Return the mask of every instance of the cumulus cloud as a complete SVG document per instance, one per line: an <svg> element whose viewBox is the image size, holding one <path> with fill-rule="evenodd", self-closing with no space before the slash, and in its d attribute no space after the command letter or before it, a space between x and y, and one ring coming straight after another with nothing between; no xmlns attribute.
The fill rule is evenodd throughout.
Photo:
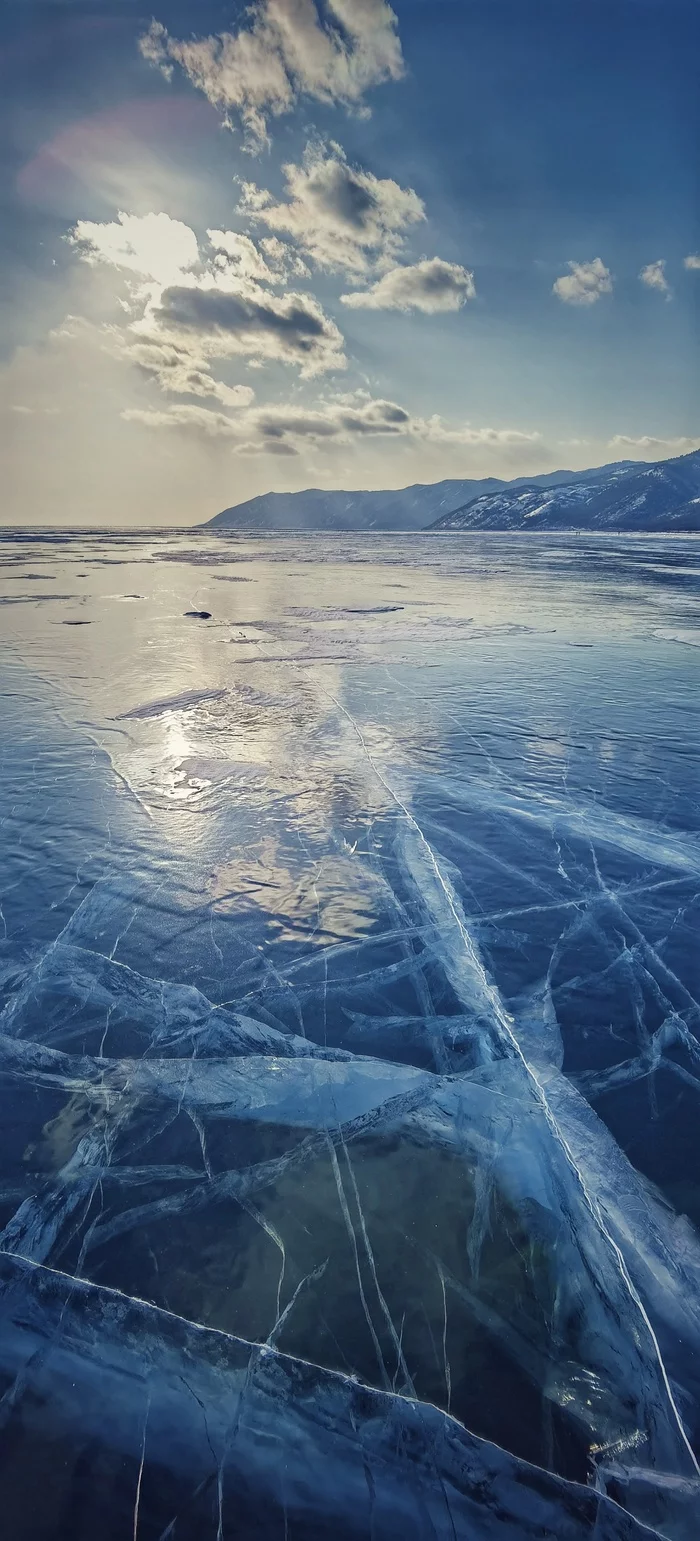
<svg viewBox="0 0 700 1541"><path fill-rule="evenodd" d="M410 266L396 267L385 273L370 289L341 295L342 304L356 309L418 311L428 314L457 311L476 294L473 274L460 265L436 258L423 260Z"/></svg>
<svg viewBox="0 0 700 1541"><path fill-rule="evenodd" d="M285 285L291 277L309 277L309 269L298 254L287 244L274 237L263 237L257 244L247 235L231 231L209 229L206 236L215 252L213 262L218 271L275 285Z"/></svg>
<svg viewBox="0 0 700 1541"><path fill-rule="evenodd" d="M242 281L235 286L223 288L213 285L182 284L165 288L143 322L143 330L148 333L154 330L174 339L190 337L207 357L245 355L258 365L273 360L297 366L304 378L335 368L344 368L343 338L336 324L326 316L318 301L311 295L292 292L276 295L251 281Z"/></svg>
<svg viewBox="0 0 700 1541"><path fill-rule="evenodd" d="M238 211L274 230L290 235L319 268L361 275L373 265L390 266L401 249L406 228L425 219L424 203L412 189L403 189L392 179L379 179L372 173L350 166L339 145L308 147L302 165L289 163L283 167L288 198L278 201L267 191L245 181Z"/></svg>
<svg viewBox="0 0 700 1541"><path fill-rule="evenodd" d="M193 230L161 213L137 217L121 214L118 222L97 223L79 222L68 237L83 260L138 274L146 282L132 294L132 320L124 335L112 330L113 349L120 350L168 392L217 397L223 404L240 404L242 388L229 387L211 378L208 359L244 356L256 367L273 360L296 366L304 378L346 365L342 334L312 295L290 291L277 295L260 280L284 286L289 276L306 270L295 252L273 235L256 244L250 237L230 231L210 230L207 235L214 254L204 260Z"/></svg>
<svg viewBox="0 0 700 1541"><path fill-rule="evenodd" d="M313 0L255 0L246 13L246 21L238 30L184 42L172 37L162 23L154 20L139 44L142 56L169 76L177 64L215 107L238 114L245 128L247 147L258 148L267 141L268 118L290 111L301 96L357 108L368 89L384 81L400 79L404 69L395 13L385 0L326 0L323 17Z"/></svg>
<svg viewBox="0 0 700 1541"><path fill-rule="evenodd" d="M684 260L684 267L688 270L700 271L700 254L689 254Z"/></svg>
<svg viewBox="0 0 700 1541"><path fill-rule="evenodd" d="M612 275L599 256L590 262L584 263L568 262L569 273L561 276L554 283L552 292L564 303L580 306L590 306L596 303L602 295L611 293L613 288Z"/></svg>
<svg viewBox="0 0 700 1541"><path fill-rule="evenodd" d="M105 264L134 273L160 284L175 283L183 274L198 266L200 255L196 236L190 227L162 212L137 217L120 211L117 221L100 223L83 220L78 221L69 234L68 240L77 250L82 259L92 265Z"/></svg>
<svg viewBox="0 0 700 1541"><path fill-rule="evenodd" d="M660 259L643 267L639 274L640 281L647 287L659 291L669 300L673 294L665 273L666 264L664 259Z"/></svg>

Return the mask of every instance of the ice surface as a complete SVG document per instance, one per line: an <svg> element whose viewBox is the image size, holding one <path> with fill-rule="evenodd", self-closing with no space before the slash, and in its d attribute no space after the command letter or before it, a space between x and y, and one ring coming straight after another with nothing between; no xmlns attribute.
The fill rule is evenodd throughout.
<svg viewBox="0 0 700 1541"><path fill-rule="evenodd" d="M47 1533L47 1509L58 1508L60 1522L77 1538L100 1533L106 1511L114 1534L189 1538L198 1541L229 1534L309 1541L332 1534L341 1537L472 1538L483 1541L525 1541L555 1534L559 1541L641 1541L652 1534L606 1498L515 1460L427 1404L365 1389L351 1379L278 1354L274 1348L215 1333L123 1297L11 1259L0 1259L1 1375L12 1386L0 1409L5 1440L31 1435L36 1462L47 1462L53 1481L50 1504L22 1465L10 1486L2 1482L3 1511L18 1540ZM59 1470L65 1452L80 1452L80 1483Z"/></svg>
<svg viewBox="0 0 700 1541"><path fill-rule="evenodd" d="M4 724L0 811L6 849L0 906L0 1501L17 1538L71 1538L403 1537L695 1539L700 1531L700 1173L699 777L694 649L698 544L693 539L327 538L161 537L9 535L3 584L11 598L20 574L56 583L55 607L28 601L3 609ZM79 597L67 599L76 567L90 575ZM119 600L110 566L129 566ZM212 612L205 628L184 618L192 610ZM93 625L58 631L59 619Z"/></svg>

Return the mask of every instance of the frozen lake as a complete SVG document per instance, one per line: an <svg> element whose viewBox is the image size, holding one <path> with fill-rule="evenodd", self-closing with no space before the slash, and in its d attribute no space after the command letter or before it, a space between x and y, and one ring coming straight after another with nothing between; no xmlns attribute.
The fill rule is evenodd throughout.
<svg viewBox="0 0 700 1541"><path fill-rule="evenodd" d="M0 1505L14 1541L274 1541L472 1541L695 1540L700 1532L700 539L504 536L252 536L19 532L0 539L3 723L0 789Z"/></svg>

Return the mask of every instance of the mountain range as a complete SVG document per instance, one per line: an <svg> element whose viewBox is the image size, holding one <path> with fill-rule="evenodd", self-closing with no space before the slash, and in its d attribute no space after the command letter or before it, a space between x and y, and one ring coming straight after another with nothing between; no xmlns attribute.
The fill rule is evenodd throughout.
<svg viewBox="0 0 700 1541"><path fill-rule="evenodd" d="M454 480L387 491L328 491L316 489L293 493L267 493L225 509L202 527L211 530L268 531L381 531L538 530L700 531L700 450L684 456L650 463L624 461L580 472L560 471L508 482L494 478Z"/></svg>
<svg viewBox="0 0 700 1541"><path fill-rule="evenodd" d="M445 514L432 523L431 528L438 531L473 530L544 530L683 531L700 530L700 451L676 459L647 465L607 468L603 473L596 471L574 481L545 489L535 483L518 487L510 486L469 499L459 508Z"/></svg>

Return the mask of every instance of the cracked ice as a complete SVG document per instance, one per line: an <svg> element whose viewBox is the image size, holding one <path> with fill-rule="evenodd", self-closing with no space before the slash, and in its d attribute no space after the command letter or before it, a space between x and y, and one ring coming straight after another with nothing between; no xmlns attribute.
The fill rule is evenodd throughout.
<svg viewBox="0 0 700 1541"><path fill-rule="evenodd" d="M0 815L5 851L0 899L0 1481L11 1534L217 1541L226 1537L581 1541L694 1540L700 1527L700 985L695 938L700 900L700 815L694 654L672 635L692 627L700 555L693 539L516 541L504 536L396 539L203 537L196 553L179 537L59 535L7 535L4 566L14 602L2 611L4 720ZM212 617L194 632L183 616L194 607ZM40 605L42 574L61 590ZM75 565L91 576L74 596Z"/></svg>

